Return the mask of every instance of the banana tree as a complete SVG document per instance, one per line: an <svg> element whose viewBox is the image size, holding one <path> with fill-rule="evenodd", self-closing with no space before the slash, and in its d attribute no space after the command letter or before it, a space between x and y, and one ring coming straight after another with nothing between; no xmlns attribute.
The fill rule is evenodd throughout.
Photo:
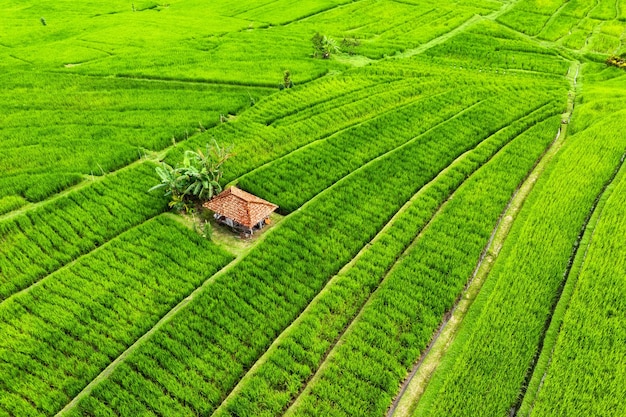
<svg viewBox="0 0 626 417"><path fill-rule="evenodd" d="M232 147L221 147L214 139L212 144L207 144L206 151L199 150L195 151L185 151L182 166L174 168L164 162L161 167L157 167L156 171L162 181L149 190L165 189L165 196L171 196L172 200L169 206L181 210L188 211L189 203L211 199L215 195L222 191L221 180L223 176L223 165L229 158L233 156Z"/></svg>
<svg viewBox="0 0 626 417"><path fill-rule="evenodd" d="M323 58L327 59L332 55L330 54L335 54L340 52L340 48L335 39L331 38L332 37L323 36L322 42L323 54Z"/></svg>

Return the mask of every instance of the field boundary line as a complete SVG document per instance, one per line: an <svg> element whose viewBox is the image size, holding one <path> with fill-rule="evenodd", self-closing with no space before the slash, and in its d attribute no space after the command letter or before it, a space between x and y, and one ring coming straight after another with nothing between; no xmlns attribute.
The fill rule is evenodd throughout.
<svg viewBox="0 0 626 417"><path fill-rule="evenodd" d="M567 107L562 116L561 124L554 140L543 153L513 195L497 223L470 280L466 286L464 291L450 311L445 316L437 332L405 381L387 414L387 417L410 417L443 357L455 339L463 319L477 296L501 250L516 217L535 184L547 166L560 150L567 137L567 128L574 106L578 74L580 63L574 62L569 70L570 84Z"/></svg>
<svg viewBox="0 0 626 417"><path fill-rule="evenodd" d="M560 131L555 140L529 173L512 196L499 218L472 274L462 293L453 307L445 315L433 338L403 383L399 392L387 414L387 417L409 417L440 361L453 340L464 317L483 284L500 252L504 242L517 215L538 178L547 163L546 158L551 159L558 150L551 151L555 146L561 148L556 142L560 136Z"/></svg>
<svg viewBox="0 0 626 417"><path fill-rule="evenodd" d="M564 2L549 18L544 24L539 32L534 36L531 37L533 38L537 38L548 28L550 24L560 16L563 9L567 6L569 2Z"/></svg>
<svg viewBox="0 0 626 417"><path fill-rule="evenodd" d="M342 345L344 335L349 332L361 316L387 278L408 253L421 239L424 233L428 230L430 225L437 217L456 193L476 172L487 164L495 157L510 143L533 126L531 124L521 132L513 137L504 144L468 177L464 179L461 183L437 209L433 215L411 242L396 259L393 265L387 270L377 286L370 294L361 306L356 314L335 341L333 345L329 347L320 365L314 374L306 383L295 398L291 402L284 414L286 416L293 414L293 407L296 406L299 399L303 393L307 392L311 384L320 379L320 374L328 365L328 358L336 348ZM487 140L507 128L521 119L518 119L503 127L489 136L479 143L472 149L468 150L458 157L447 167L443 170L431 181L424 188L431 185L440 175L449 170L460 161L479 147ZM412 202L419 197L419 191L400 210L405 211ZM521 118L526 118L545 107L545 105L542 105ZM547 116L545 120L552 116ZM397 214L401 214L399 210Z"/></svg>
<svg viewBox="0 0 626 417"><path fill-rule="evenodd" d="M515 416L530 416L549 370L558 338L568 310L571 299L577 287L578 280L583 272L589 249L592 245L597 225L601 219L607 201L612 193L615 180L621 175L626 157L626 153L624 153L612 175L597 197L576 242L573 252L570 258L568 268L563 275L563 281L559 289L560 293L552 308L552 313L545 325L544 334L539 347L521 390L516 410ZM532 381L536 382L539 375L536 371L542 373L535 391L531 393L527 390L534 385ZM585 247L584 252L580 252L581 245ZM542 359L547 362L542 364Z"/></svg>

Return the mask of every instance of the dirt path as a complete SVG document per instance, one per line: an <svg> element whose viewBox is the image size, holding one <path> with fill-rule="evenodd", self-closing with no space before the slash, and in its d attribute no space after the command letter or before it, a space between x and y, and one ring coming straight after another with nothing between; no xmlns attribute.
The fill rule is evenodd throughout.
<svg viewBox="0 0 626 417"><path fill-rule="evenodd" d="M567 124L570 120L574 105L578 73L580 64L576 62L571 65L568 75L570 80L570 89L568 93L568 106L562 117L562 124L553 142L529 175L513 196L493 231L489 242L463 294L448 315L444 319L433 339L408 376L401 387L399 393L388 412L387 417L409 417L413 412L431 377L456 336L462 321L479 292L497 257L516 217L537 180L548 164L558 152L566 138Z"/></svg>
<svg viewBox="0 0 626 417"><path fill-rule="evenodd" d="M332 346L330 346L322 361L320 366L302 388L298 394L292 401L284 414L286 417L292 415L298 403L301 396L309 390L311 386L318 380L323 371L328 365L327 359L336 348L341 345L343 336L356 324L379 289L386 279L395 269L402 258L417 244L424 232L428 230L431 223L439 214L446 205L447 202L454 194L441 205L408 247L403 252L381 280L377 287L369 296L360 308L357 314L348 324L337 338ZM472 149L459 156L452 164L438 174L436 178L426 186L429 186L441 175L449 170L472 152ZM403 207L398 214L406 209L408 205L422 194L421 190L408 202ZM500 150L491 156L482 166L484 166L500 152ZM491 137L497 134L509 126L506 126L491 135ZM522 118L527 117L539 110L537 109ZM473 149L477 149L484 141L483 141ZM482 256L484 259L485 252Z"/></svg>

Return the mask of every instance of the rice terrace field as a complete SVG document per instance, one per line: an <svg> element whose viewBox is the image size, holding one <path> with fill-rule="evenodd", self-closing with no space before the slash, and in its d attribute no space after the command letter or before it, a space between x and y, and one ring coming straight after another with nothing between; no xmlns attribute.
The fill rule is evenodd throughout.
<svg viewBox="0 0 626 417"><path fill-rule="evenodd" d="M626 8L626 0L168 0L167 4L148 1L0 0L0 416L429 417L626 417ZM280 207L250 237L217 222L201 201L233 185ZM228 155L217 165L218 178L167 196L157 186L167 173L179 175L188 163L215 163L216 146Z"/></svg>

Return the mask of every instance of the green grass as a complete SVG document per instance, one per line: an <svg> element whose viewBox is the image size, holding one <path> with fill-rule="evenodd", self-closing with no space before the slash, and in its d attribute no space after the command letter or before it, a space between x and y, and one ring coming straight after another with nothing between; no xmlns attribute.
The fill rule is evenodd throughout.
<svg viewBox="0 0 626 417"><path fill-rule="evenodd" d="M142 162L142 164L106 177L68 195L0 222L0 301L30 285L76 258L94 249L120 233L147 220L165 210L167 206L166 199L156 193L148 194L146 190L157 182L153 176L154 164Z"/></svg>
<svg viewBox="0 0 626 417"><path fill-rule="evenodd" d="M213 410L274 339L299 313L321 289L384 225L417 190L457 157L506 125L498 111L509 96L496 93L479 111L481 123L473 127L451 129L443 135L434 135L410 142L361 167L339 181L285 219L231 271L219 277L183 311L136 351L106 380L78 405L81 412L100 412L109 407L120 412L127 409L140 410L147 404L160 412L186 414L207 413ZM199 370L205 382L194 383L181 381L176 369L204 362ZM156 380L167 386L172 395L167 403L161 403L151 394ZM159 361L159 368L151 359L158 355L176 357L170 361ZM523 115L510 110L509 123ZM293 248L290 252L283 251L286 246ZM129 394L122 398L120 390Z"/></svg>
<svg viewBox="0 0 626 417"><path fill-rule="evenodd" d="M571 299L564 314L556 342L550 355L551 359L537 397L533 404L531 416L564 416L578 411L590 416L616 416L624 414L626 410L621 400L626 394L624 387L619 381L623 381L626 374L621 341L626 337L624 333L626 288L623 273L626 263L626 249L622 241L613 237L626 233L623 211L626 193L626 177L623 169L614 184L593 234L590 245Z"/></svg>
<svg viewBox="0 0 626 417"><path fill-rule="evenodd" d="M1 215L19 208L27 204L27 201L23 197L19 196L8 196L0 198L0 215Z"/></svg>
<svg viewBox="0 0 626 417"><path fill-rule="evenodd" d="M559 119L553 118L534 127L509 144L488 163L467 180L450 199L439 214L406 252L379 287L327 360L320 372L287 415L306 416L316 415L339 416L382 416L391 403L398 386L426 347L446 311L450 309L470 277L500 216L511 196L551 141Z"/></svg>
<svg viewBox="0 0 626 417"><path fill-rule="evenodd" d="M0 400L0 409L13 415L51 415L57 412L109 363L156 323L158 319L179 302L208 277L231 260L230 255L173 220L161 216L125 233L97 251L50 275L37 286L0 304L1 332L6 336L0 344L2 377Z"/></svg>
<svg viewBox="0 0 626 417"><path fill-rule="evenodd" d="M532 117L518 122L485 140L474 150L464 155L413 198L371 244L364 249L355 260L340 272L303 314L277 341L257 369L249 373L238 388L236 394L226 402L218 416L250 415L261 416L280 415L282 410L288 406L319 366L351 320L385 277L390 269L419 233L456 189L463 186L469 176L499 152L506 153L510 150L501 151L502 147L522 131L532 125L543 112L539 111Z"/></svg>
<svg viewBox="0 0 626 417"><path fill-rule="evenodd" d="M477 416L504 415L517 406L524 382L532 370L535 356L544 336L546 322L551 318L553 307L567 274L569 263L594 203L612 177L623 153L626 144L615 129L622 118L614 117L601 123L596 123L582 130L576 129L537 183L516 220L501 253L474 304L470 309L449 352L436 372L416 410L414 416L465 415L469 412ZM584 110L574 114L574 120L587 120ZM593 107L593 102L585 102L582 107Z"/></svg>

